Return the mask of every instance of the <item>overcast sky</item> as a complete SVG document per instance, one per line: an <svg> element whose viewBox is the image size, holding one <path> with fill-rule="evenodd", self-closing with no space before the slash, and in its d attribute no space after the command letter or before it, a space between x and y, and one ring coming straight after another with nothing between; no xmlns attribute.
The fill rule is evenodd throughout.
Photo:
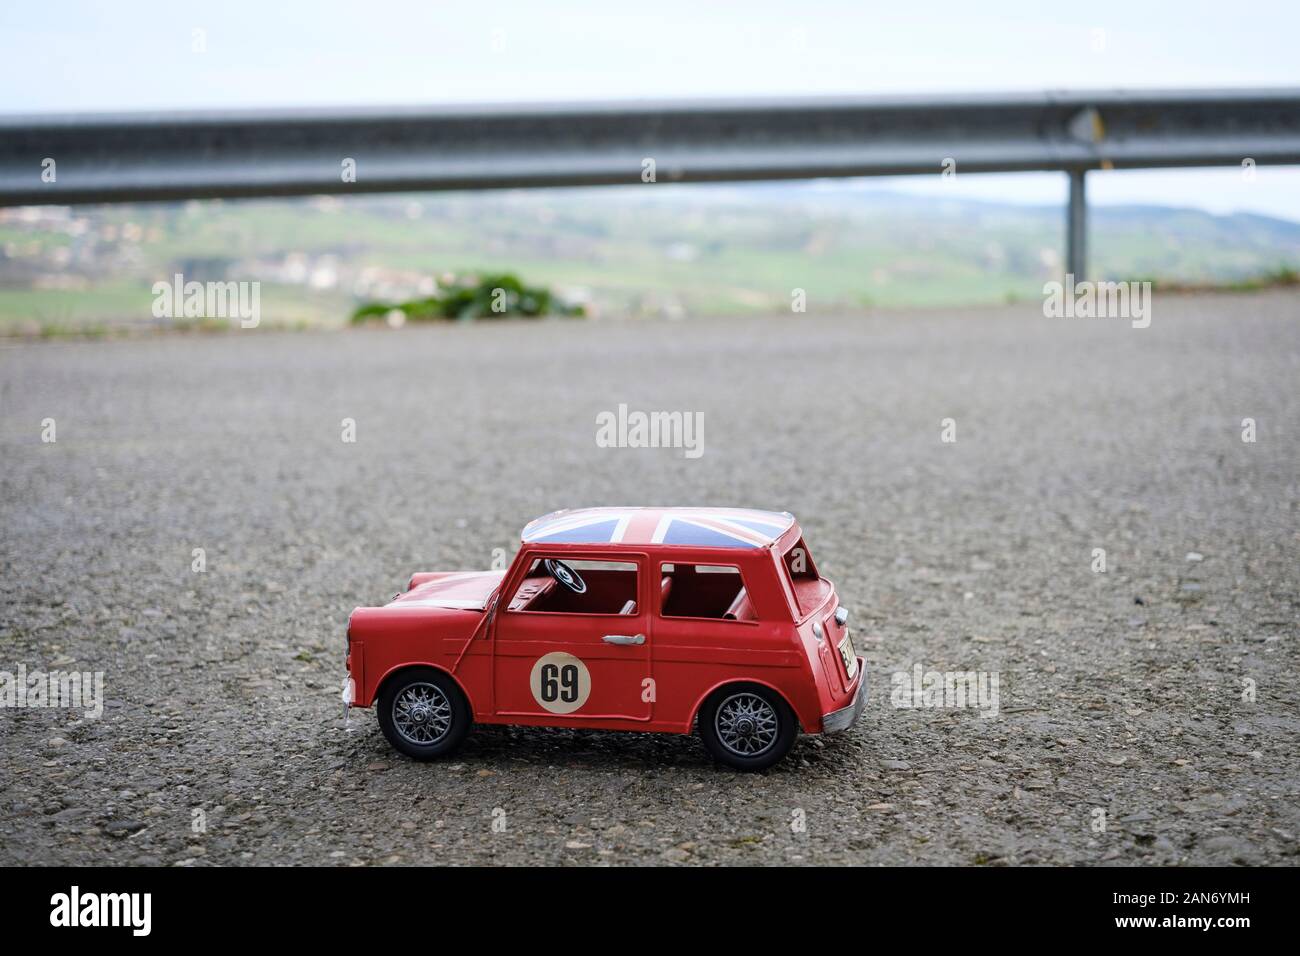
<svg viewBox="0 0 1300 956"><path fill-rule="evenodd" d="M451 3L384 0L290 4L242 0L103 3L5 0L0 6L0 113L25 112L730 96L1072 89L1300 86L1300 2L1054 2L896 3L739 0L627 2L616 0ZM1300 168L1260 169L1252 182L1235 170L1104 173L1090 176L1090 198L1098 202L1149 202L1195 206L1213 211L1251 210L1300 220ZM891 187L1023 202L1057 201L1065 195L1062 176L959 176L956 185L916 179L889 182Z"/></svg>

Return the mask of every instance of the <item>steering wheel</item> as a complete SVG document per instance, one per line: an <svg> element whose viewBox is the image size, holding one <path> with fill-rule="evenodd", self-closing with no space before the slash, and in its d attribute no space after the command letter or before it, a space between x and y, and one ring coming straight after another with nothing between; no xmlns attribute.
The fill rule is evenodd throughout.
<svg viewBox="0 0 1300 956"><path fill-rule="evenodd" d="M550 575L563 586L575 594L584 594L587 590L587 584L574 569L562 561L555 559L544 559L543 566Z"/></svg>

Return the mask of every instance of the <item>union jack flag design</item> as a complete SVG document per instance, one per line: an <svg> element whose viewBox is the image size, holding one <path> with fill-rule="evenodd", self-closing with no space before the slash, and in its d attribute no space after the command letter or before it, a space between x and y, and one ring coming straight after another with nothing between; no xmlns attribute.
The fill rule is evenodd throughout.
<svg viewBox="0 0 1300 956"><path fill-rule="evenodd" d="M536 519L523 528L522 540L529 543L625 544L629 545L670 544L686 546L732 548L758 548L767 546L793 525L793 516L788 513L729 508L628 508L611 507L559 511Z"/></svg>

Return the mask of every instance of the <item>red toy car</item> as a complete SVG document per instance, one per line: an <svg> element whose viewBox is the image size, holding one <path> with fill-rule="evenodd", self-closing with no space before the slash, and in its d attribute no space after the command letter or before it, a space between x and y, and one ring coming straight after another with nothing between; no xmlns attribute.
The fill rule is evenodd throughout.
<svg viewBox="0 0 1300 956"><path fill-rule="evenodd" d="M349 619L344 705L378 706L378 722L395 749L418 760L442 756L462 742L473 723L689 733L697 726L709 753L725 764L744 770L764 770L786 754L800 729L807 733L843 731L859 717L865 701L865 678L832 583L820 577L792 514L740 509L668 508L598 508L553 512L526 525L520 550L509 570L503 571L417 573L406 591L385 606L356 608Z"/></svg>

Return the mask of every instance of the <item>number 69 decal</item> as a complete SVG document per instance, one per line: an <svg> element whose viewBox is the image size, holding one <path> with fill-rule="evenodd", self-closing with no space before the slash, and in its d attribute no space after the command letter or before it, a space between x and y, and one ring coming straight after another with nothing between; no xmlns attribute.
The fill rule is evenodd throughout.
<svg viewBox="0 0 1300 956"><path fill-rule="evenodd" d="M534 698L543 709L554 714L569 714L581 708L588 698L591 690L590 674L586 666L579 658L564 652L552 652L538 659L533 666L530 675L530 688Z"/></svg>

